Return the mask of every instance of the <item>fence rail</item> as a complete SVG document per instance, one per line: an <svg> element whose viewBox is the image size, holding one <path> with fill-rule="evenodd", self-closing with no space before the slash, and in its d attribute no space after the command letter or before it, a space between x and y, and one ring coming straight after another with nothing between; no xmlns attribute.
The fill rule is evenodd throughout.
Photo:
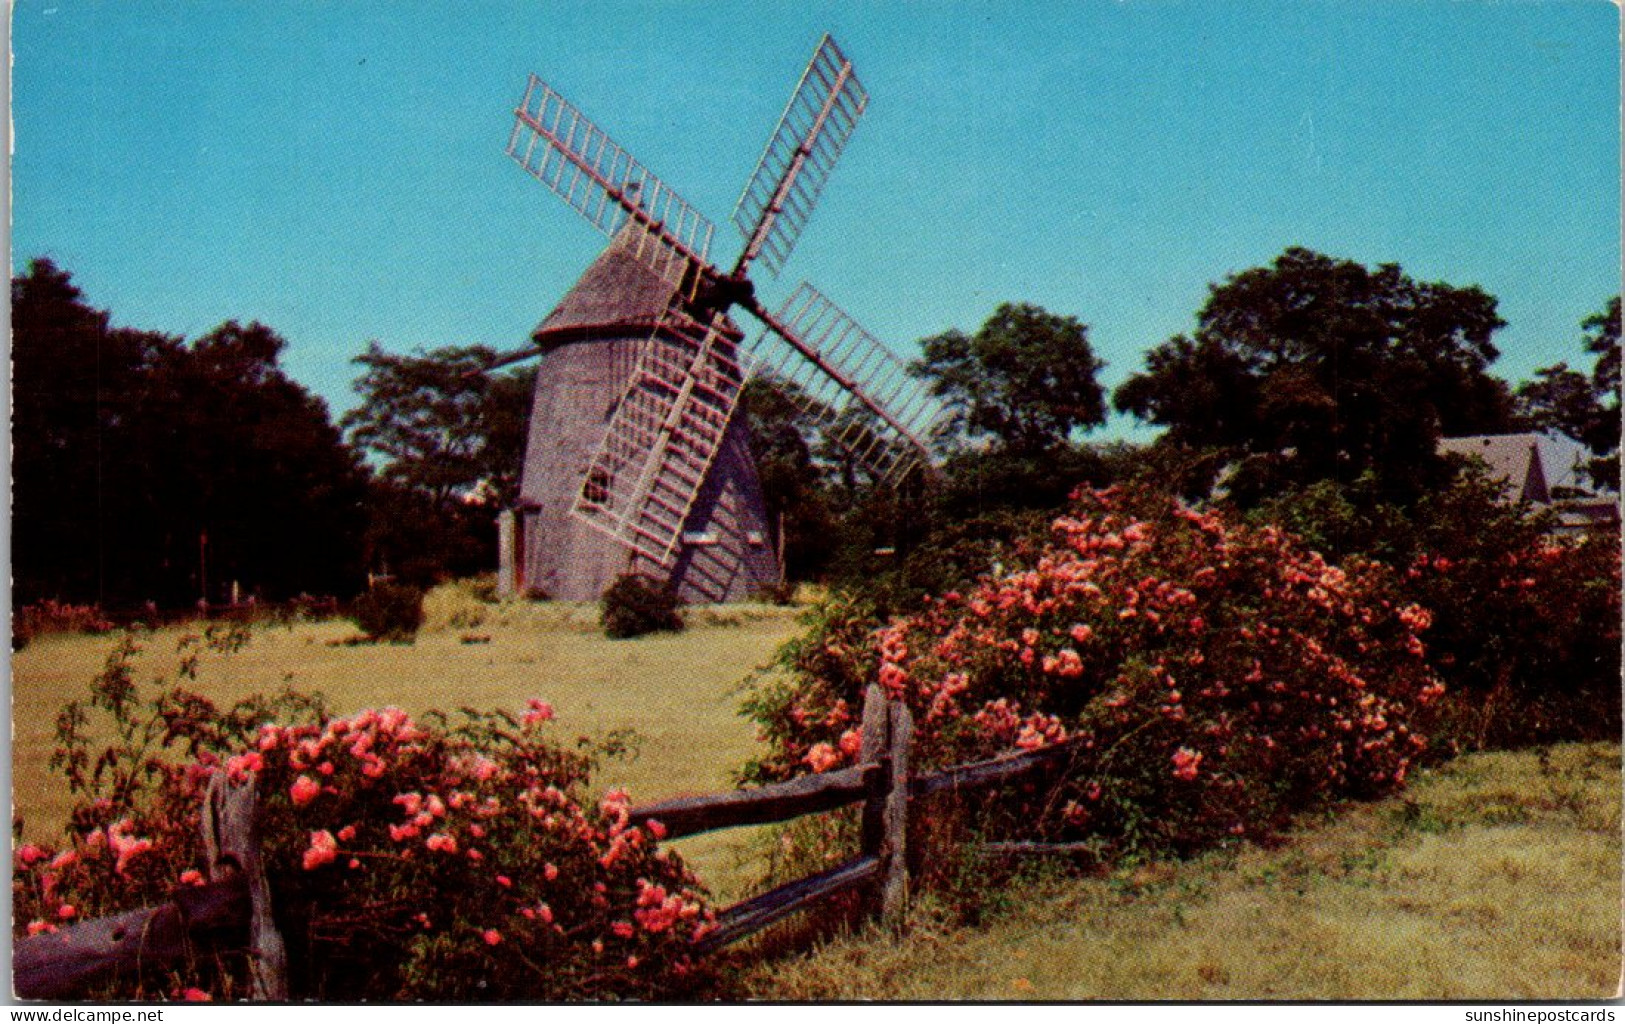
<svg viewBox="0 0 1625 1024"><path fill-rule="evenodd" d="M695 944L696 952L708 952L746 937L818 902L869 883L881 874L883 863L877 855L861 855L834 868L793 882L737 904L718 916L717 927Z"/></svg>
<svg viewBox="0 0 1625 1024"><path fill-rule="evenodd" d="M675 799L633 808L630 813L632 824L644 825L653 819L665 827L667 838L676 838L724 828L779 822L844 806L867 797L882 785L886 766L882 764L864 764L834 772L802 777L780 784L707 796Z"/></svg>
<svg viewBox="0 0 1625 1024"><path fill-rule="evenodd" d="M1003 755L979 762L969 763L910 778L909 793L911 797L924 797L947 791L969 791L1011 783L1057 767L1081 749L1075 740L1016 754Z"/></svg>
<svg viewBox="0 0 1625 1024"><path fill-rule="evenodd" d="M169 902L79 924L17 941L13 956L13 985L17 996L27 999L58 999L68 997L109 976L141 966L160 966L181 960L195 951L212 948L248 949L253 967L252 997L263 1000L285 1000L288 995L284 945L271 920L270 889L260 861L255 782L233 784L218 772L211 780L203 806L202 827L209 881L206 885L178 890Z"/></svg>
<svg viewBox="0 0 1625 1024"><path fill-rule="evenodd" d="M963 793L1007 785L1056 769L1080 749L1073 741L918 775L909 774L914 722L905 704L887 701L879 685L870 685L864 698L857 765L751 789L667 800L631 808L630 819L637 826L659 821L669 839L729 828L778 822L861 803L861 845L855 856L833 868L788 883L720 911L715 927L694 944L698 954L714 951L842 893L869 891L869 911L889 927L901 927L907 910L910 802L945 792ZM272 891L261 867L254 784L234 785L217 773L206 796L202 828L210 875L207 885L178 892L169 903L94 920L16 942L13 960L15 992L24 999L60 999L118 971L173 961L207 948L248 948L254 973L252 994L259 999L286 1000L286 955L271 918ZM988 853L1044 852L1057 844L1007 843Z"/></svg>

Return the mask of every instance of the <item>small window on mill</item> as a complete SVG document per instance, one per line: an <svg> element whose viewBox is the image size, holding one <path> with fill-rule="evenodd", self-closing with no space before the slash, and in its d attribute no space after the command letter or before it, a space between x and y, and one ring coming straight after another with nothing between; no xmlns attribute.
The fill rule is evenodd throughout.
<svg viewBox="0 0 1625 1024"><path fill-rule="evenodd" d="M600 466L594 466L589 472L582 490L583 499L588 503L607 507L611 487L613 483L613 476L608 470Z"/></svg>

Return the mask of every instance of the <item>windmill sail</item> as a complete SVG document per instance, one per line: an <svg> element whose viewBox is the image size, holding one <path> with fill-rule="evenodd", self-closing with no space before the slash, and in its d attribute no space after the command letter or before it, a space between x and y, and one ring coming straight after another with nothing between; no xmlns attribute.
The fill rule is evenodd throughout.
<svg viewBox="0 0 1625 1024"><path fill-rule="evenodd" d="M741 391L744 376L733 356L736 340L728 335L721 314L705 325L675 313L651 336L612 415L604 438L591 461L571 514L664 568L671 564L687 518L725 436Z"/></svg>
<svg viewBox="0 0 1625 1024"><path fill-rule="evenodd" d="M897 480L929 458L929 445L942 411L923 381L910 375L905 364L859 324L805 281L774 314L758 313L766 326L747 351L752 371L787 380L797 386L791 392L804 399L803 411L826 419L834 429L832 438L881 480Z"/></svg>
<svg viewBox="0 0 1625 1024"><path fill-rule="evenodd" d="M829 176L867 104L867 93L853 72L851 64L829 35L823 36L735 208L732 219L747 242L734 271L739 274L759 256L775 276L785 263Z"/></svg>
<svg viewBox="0 0 1625 1024"><path fill-rule="evenodd" d="M677 283L686 277L692 289L699 267L706 266L714 228L711 222L657 178L568 101L536 76L531 74L511 132L507 152L519 164L604 233L615 238L630 220L646 229L637 233L637 255L659 274Z"/></svg>

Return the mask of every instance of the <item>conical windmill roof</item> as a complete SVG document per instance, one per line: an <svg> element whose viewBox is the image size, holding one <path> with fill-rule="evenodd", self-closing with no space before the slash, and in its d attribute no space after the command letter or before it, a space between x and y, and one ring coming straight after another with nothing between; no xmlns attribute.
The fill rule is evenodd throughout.
<svg viewBox="0 0 1625 1024"><path fill-rule="evenodd" d="M547 336L567 335L585 328L645 324L653 326L666 311L675 290L674 283L655 271L636 251L637 243L651 244L635 225L628 225L595 260L552 312L538 326L532 336L540 343Z"/></svg>

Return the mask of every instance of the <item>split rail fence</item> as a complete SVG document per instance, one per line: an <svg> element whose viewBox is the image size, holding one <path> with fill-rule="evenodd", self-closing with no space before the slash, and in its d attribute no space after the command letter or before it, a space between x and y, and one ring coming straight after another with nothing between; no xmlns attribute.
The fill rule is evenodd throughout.
<svg viewBox="0 0 1625 1024"><path fill-rule="evenodd" d="M631 809L633 824L661 823L667 840L727 828L780 822L861 803L861 839L858 854L832 868L788 883L720 911L716 927L695 944L696 953L710 953L844 892L868 892L868 910L888 927L902 928L907 911L911 803L940 793L966 793L1013 784L1057 767L1077 751L1069 742L922 774L910 774L913 721L906 704L887 701L878 685L869 686L862 713L858 763L850 767L751 789L668 800ZM169 903L95 920L17 941L13 959L15 993L29 999L65 998L116 972L180 959L209 948L248 948L254 965L253 998L276 1001L288 999L285 949L271 919L271 889L260 862L254 783L233 785L217 774L208 792L202 822L209 874L206 885L179 891ZM1000 843L986 846L989 853L1067 852L1049 843Z"/></svg>

